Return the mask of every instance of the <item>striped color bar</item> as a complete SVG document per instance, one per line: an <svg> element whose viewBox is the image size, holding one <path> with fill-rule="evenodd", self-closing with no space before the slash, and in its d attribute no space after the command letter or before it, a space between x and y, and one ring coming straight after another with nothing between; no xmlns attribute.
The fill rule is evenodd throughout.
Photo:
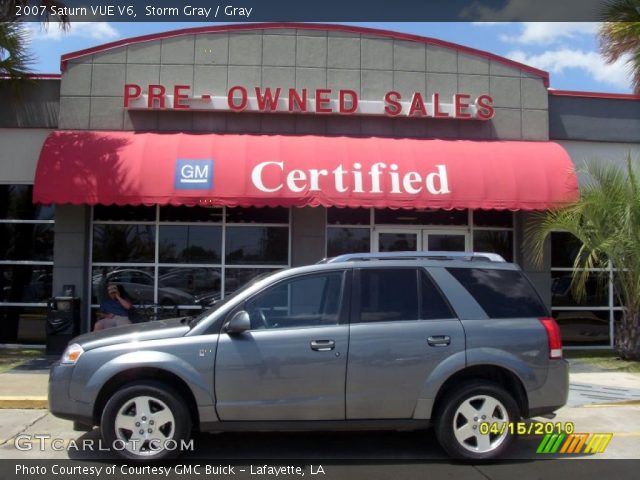
<svg viewBox="0 0 640 480"><path fill-rule="evenodd" d="M597 433L591 434L591 439L589 433L575 433L567 435L563 433L555 433L545 435L538 447L535 453L544 454L553 454L557 453L564 454L576 454L583 453L588 454L603 453L611 440L613 433Z"/></svg>
<svg viewBox="0 0 640 480"><path fill-rule="evenodd" d="M565 437L564 433L546 434L535 453L551 454L556 453L562 441Z"/></svg>
<svg viewBox="0 0 640 480"><path fill-rule="evenodd" d="M613 435L613 433L594 433L591 438L585 449L584 453L603 453L605 450Z"/></svg>

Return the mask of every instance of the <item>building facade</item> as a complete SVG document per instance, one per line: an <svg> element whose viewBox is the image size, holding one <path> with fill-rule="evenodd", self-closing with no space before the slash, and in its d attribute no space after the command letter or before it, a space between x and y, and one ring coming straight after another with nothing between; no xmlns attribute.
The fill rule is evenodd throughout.
<svg viewBox="0 0 640 480"><path fill-rule="evenodd" d="M623 164L628 154L640 156L640 99L632 96L549 90L549 74L492 54L441 41L406 34L334 25L288 24L257 24L189 29L126 40L63 56L60 75L35 77L18 100L0 79L0 95L6 108L0 114L0 342L43 343L47 299L72 284L83 303L83 331L90 330L107 282L121 283L138 305L158 307L168 313L197 311L263 272L316 262L326 256L365 251L418 250L491 251L521 265L559 321L567 346L611 347L615 321L621 314L611 282L596 282L597 275L613 276L615 272L596 272L586 301L578 305L568 288L575 243L567 233L553 233L543 265L535 265L523 241L526 226L536 212L574 199L583 176L569 168L590 160Z"/></svg>

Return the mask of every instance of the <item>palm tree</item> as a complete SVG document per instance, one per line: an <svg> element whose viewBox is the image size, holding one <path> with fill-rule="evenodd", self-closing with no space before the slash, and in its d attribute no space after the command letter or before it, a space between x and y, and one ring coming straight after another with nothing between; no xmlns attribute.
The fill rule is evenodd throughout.
<svg viewBox="0 0 640 480"><path fill-rule="evenodd" d="M625 169L610 164L606 165L589 164L584 168L588 179L581 187L581 199L573 205L539 214L538 219L529 225L525 233L525 241L534 253L534 259L541 265L545 240L553 231L562 230L573 234L582 244L575 259L572 276L572 288L578 301L586 296L586 285L589 275L587 269L612 267L618 271L614 277L614 285L621 304L624 308L622 319L616 327L615 347L621 358L640 360L640 177L636 162L632 162L630 155Z"/></svg>
<svg viewBox="0 0 640 480"><path fill-rule="evenodd" d="M16 23L10 23L0 23L0 76L6 76L15 82L24 77L29 73L29 65L32 61L32 57L25 47L28 40L24 29Z"/></svg>
<svg viewBox="0 0 640 480"><path fill-rule="evenodd" d="M604 4L602 11L603 22L599 30L600 50L608 63L613 63L625 55L630 55L629 64L634 93L640 94L640 0L610 0Z"/></svg>
<svg viewBox="0 0 640 480"><path fill-rule="evenodd" d="M18 86L30 72L30 65L34 58L28 51L28 36L26 31L21 25L17 16L18 6L25 6L29 4L29 0L5 0L0 7L0 77L4 76L9 77L14 86ZM48 25L50 18L50 6L62 7L64 3L57 0L40 0L37 4L48 8L40 10L42 13L39 18L44 25ZM66 15L62 17L56 17L60 27L64 29L69 28L69 19Z"/></svg>

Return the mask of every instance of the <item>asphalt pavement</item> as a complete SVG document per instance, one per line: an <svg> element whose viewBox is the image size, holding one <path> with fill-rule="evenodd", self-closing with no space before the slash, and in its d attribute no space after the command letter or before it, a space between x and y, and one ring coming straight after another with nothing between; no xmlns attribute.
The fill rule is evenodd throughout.
<svg viewBox="0 0 640 480"><path fill-rule="evenodd" d="M432 429L418 432L287 433L244 433L196 434L193 439L193 450L184 452L180 461L211 462L246 462L251 459L283 464L297 462L320 464L334 470L334 478L356 478L362 475L368 478L413 478L428 464L429 478L439 478L438 472L452 478L447 469L452 464L438 444ZM579 433L613 433L612 437L604 452L595 454L542 454L536 452L543 436L531 434L521 435L508 455L496 464L470 467L459 465L454 478L513 478L517 468L536 460L535 465L542 463L541 472L550 467L548 461L554 459L565 465L569 459L597 460L616 459L640 459L640 374L581 371L571 374L571 387L568 405L557 412L555 419L535 418L534 422L570 422ZM117 458L100 443L99 431L74 432L71 422L53 417L46 409L31 408L39 402L46 402L47 365L41 362L0 374L0 406L14 406L26 405L30 408L0 408L0 468L5 459L12 459L18 462L39 459L61 460L65 459L109 462ZM587 478L599 469L599 462L589 462L593 467L581 467L582 461L565 468L584 469L580 477ZM12 396L15 403L8 403L6 398ZM628 464L614 463L618 468ZM623 472L617 478L625 478ZM26 402L30 396L33 403Z"/></svg>

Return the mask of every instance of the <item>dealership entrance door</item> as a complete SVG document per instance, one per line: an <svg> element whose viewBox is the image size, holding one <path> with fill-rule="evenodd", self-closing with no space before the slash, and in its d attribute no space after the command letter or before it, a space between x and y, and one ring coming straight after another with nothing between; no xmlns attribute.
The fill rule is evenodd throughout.
<svg viewBox="0 0 640 480"><path fill-rule="evenodd" d="M411 229L382 228L375 231L373 246L373 251L379 252L402 251L470 251L471 246L470 241L470 236L466 229L433 229L429 228Z"/></svg>

